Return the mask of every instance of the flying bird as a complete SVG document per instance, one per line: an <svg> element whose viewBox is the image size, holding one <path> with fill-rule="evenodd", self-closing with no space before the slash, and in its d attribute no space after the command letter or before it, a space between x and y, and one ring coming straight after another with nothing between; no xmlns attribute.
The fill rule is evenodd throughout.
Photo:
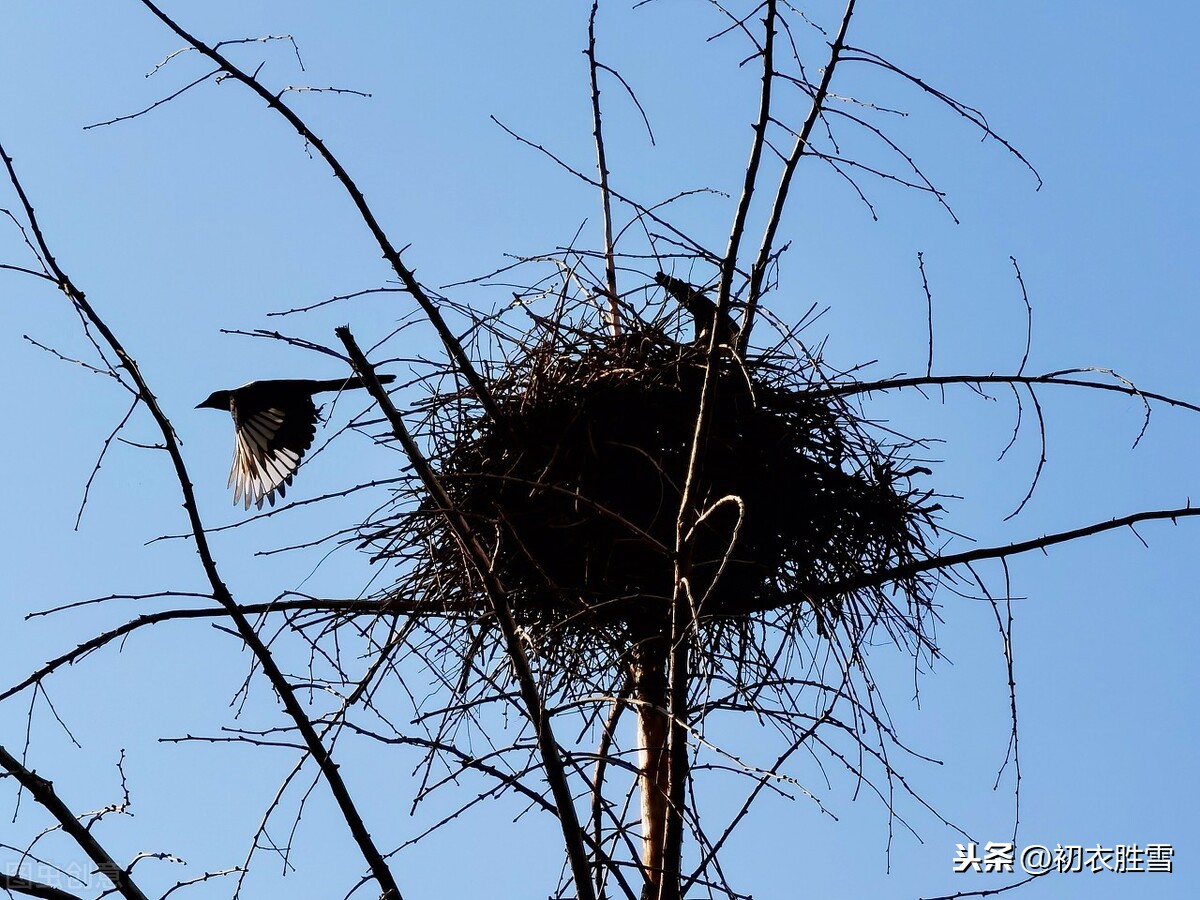
<svg viewBox="0 0 1200 900"><path fill-rule="evenodd" d="M313 394L362 388L366 385L358 377L341 379L323 380L290 379L253 381L234 389L215 391L195 408L227 409L232 415L235 429L235 450L228 483L234 490L234 506L243 501L245 510L253 503L261 510L265 499L274 505L277 496L283 498L305 453L315 438L318 409L313 400ZM379 375L379 383L386 384L395 380L395 375Z"/></svg>
<svg viewBox="0 0 1200 900"><path fill-rule="evenodd" d="M688 283L659 271L655 278L656 283L665 289L676 301L693 315L695 322L695 331L694 344L708 347L715 324L717 331L718 345L732 346L740 330L738 326L728 312L723 312L718 319L716 303L702 292Z"/></svg>

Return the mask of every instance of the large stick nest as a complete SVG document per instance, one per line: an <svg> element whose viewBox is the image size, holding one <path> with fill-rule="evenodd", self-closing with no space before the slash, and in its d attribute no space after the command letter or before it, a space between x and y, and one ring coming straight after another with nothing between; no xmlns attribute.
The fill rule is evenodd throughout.
<svg viewBox="0 0 1200 900"><path fill-rule="evenodd" d="M926 533L933 527L931 492L914 490L909 479L919 470L906 456L907 443L877 440L850 406L825 391L819 366L789 343L743 362L722 353L710 383L711 417L699 459L695 514L699 522L685 538L685 556L676 553L680 500L690 464L707 364L707 347L675 340L668 316L630 323L619 337L542 318L532 334L508 345L504 362L494 365L488 381L505 420L494 423L469 407L460 392L437 393L428 399L432 459L454 505L465 514L488 551L517 621L540 642L618 648L665 630L677 573L683 571L696 620L703 624L744 620L769 610L791 609L825 635L842 622L857 639L875 625L918 634L930 587L916 578L898 586L907 610L893 604L894 585L875 584L848 594L828 591L829 586L870 576L926 556ZM388 554L416 561L408 581L447 609L487 611L486 590L442 514L427 501L388 530Z"/></svg>

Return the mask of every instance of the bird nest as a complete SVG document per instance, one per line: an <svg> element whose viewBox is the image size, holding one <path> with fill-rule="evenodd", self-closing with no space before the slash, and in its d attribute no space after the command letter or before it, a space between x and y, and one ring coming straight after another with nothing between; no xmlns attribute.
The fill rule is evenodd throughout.
<svg viewBox="0 0 1200 900"><path fill-rule="evenodd" d="M723 353L708 383L710 416L694 464L693 448L708 364L707 347L677 341L663 321L630 323L618 338L543 320L536 339L525 336L489 374L490 389L503 418L488 419L461 393L437 393L426 401L431 456L447 494L486 548L515 620L541 645L567 640L576 651L599 640L614 649L667 631L672 598L681 575L695 619L702 626L747 620L767 611L789 610L825 634L845 623L859 636L879 623L919 634L930 587L918 576L899 581L875 576L925 557L937 505L909 482L916 472L903 442L878 440L850 406L824 387L818 366L806 356L779 348L743 362ZM448 610L487 612L490 605L484 585L442 513L427 500L389 528L384 556L406 557L414 566L406 580ZM680 534L680 505L690 470L695 524Z"/></svg>

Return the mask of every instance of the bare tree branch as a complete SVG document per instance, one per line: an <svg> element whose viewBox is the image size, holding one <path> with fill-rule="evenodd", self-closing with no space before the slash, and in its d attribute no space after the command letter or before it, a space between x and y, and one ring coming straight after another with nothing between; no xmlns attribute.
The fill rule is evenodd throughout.
<svg viewBox="0 0 1200 900"><path fill-rule="evenodd" d="M27 220L42 255L60 288L80 314L102 337L137 388L140 398L158 426L176 473L197 551L216 600L233 622L237 632L251 650L304 739L327 782L354 838L387 900L400 900L401 894L389 867L371 838L337 766L333 761L300 703L290 682L279 667L272 654L241 610L219 574L196 503L192 485L173 428L133 358L57 262L43 234L32 205L5 149L0 144L0 158L19 197Z"/></svg>
<svg viewBox="0 0 1200 900"><path fill-rule="evenodd" d="M79 896L46 884L22 878L18 876L0 873L0 890L41 898L45 900L82 900Z"/></svg>
<svg viewBox="0 0 1200 900"><path fill-rule="evenodd" d="M771 112L772 88L775 76L774 48L777 20L776 0L765 0L766 13L763 22L765 34L761 50L762 70L758 116L753 126L753 136L749 158L745 169L743 187L737 206L721 268L717 297L718 315L728 311L731 298L733 279L752 200L757 184L763 149L766 143L766 131L772 119Z"/></svg>
<svg viewBox="0 0 1200 900"><path fill-rule="evenodd" d="M885 392L913 387L960 385L976 386L988 384L1015 385L1053 385L1084 388L1118 393L1139 398L1144 402L1155 401L1177 408L1200 413L1200 405L1164 394L1142 390L1111 370L1099 367L1082 367L1060 370L1035 376L1011 375L960 375L896 378L867 382L830 383L824 387L813 389L813 395L818 397L837 396L845 397L862 394ZM1064 376L1085 374L1091 372L1110 376L1118 380L1121 384L1111 384ZM1149 416L1149 408L1147 403L1147 420Z"/></svg>
<svg viewBox="0 0 1200 900"><path fill-rule="evenodd" d="M219 69L207 73L167 96L134 113L118 116L111 119L83 126L83 130L88 130L103 127L138 118L177 98L192 88L197 86L221 74Z"/></svg>
<svg viewBox="0 0 1200 900"><path fill-rule="evenodd" d="M490 391L466 353L460 341L445 321L437 304L402 260L399 252L389 239L361 191L340 161L298 115L275 94L266 89L255 77L236 66L215 48L194 37L150 0L141 0L144 6L173 32L202 54L212 60L232 77L246 86L264 100L270 108L280 114L317 152L330 168L347 193L378 244L386 260L399 277L405 288L421 307L459 370L466 379L491 417L498 422L502 422L502 415L492 399Z"/></svg>
<svg viewBox="0 0 1200 900"><path fill-rule="evenodd" d="M113 859L56 793L51 782L26 768L0 744L0 766L12 776L56 820L63 831L70 836L95 864L97 872L110 880L115 890L129 900L147 900L146 896L132 879L128 870L116 863ZM72 895L61 892L58 894L32 894L36 896L56 897Z"/></svg>
<svg viewBox="0 0 1200 900"><path fill-rule="evenodd" d="M845 38L854 12L856 0L848 0L837 35L830 46L830 55L824 69L820 83L814 95L808 116L797 135L792 151L784 166L771 211L755 261L751 268L745 315L737 346L739 354L744 354L747 347L757 305L761 296L767 268L773 252L775 237L786 204L793 175L801 158L808 148L812 129L821 116L833 77L845 47Z"/></svg>
<svg viewBox="0 0 1200 900"><path fill-rule="evenodd" d="M553 794L579 900L595 900L584 838L557 743L524 647L508 604L507 593L493 569L489 555L479 542L470 523L456 507L409 431L346 325L335 330L345 346L356 371L380 406L426 489L452 528L484 583L515 674L530 722L534 729L546 776Z"/></svg>
<svg viewBox="0 0 1200 900"><path fill-rule="evenodd" d="M593 125L593 133L597 157L597 166L601 193L604 235L605 281L611 314L611 329L614 337L619 335L621 330L618 301L619 296L616 274L611 199L608 183L609 175L604 144L596 52L596 40L595 23L600 0L594 0L588 20L588 42L586 53L589 63Z"/></svg>
<svg viewBox="0 0 1200 900"><path fill-rule="evenodd" d="M1040 537L995 547L980 548L960 553L937 556L854 578L814 587L804 595L824 597L833 596L859 589L865 586L879 586L907 578L925 572L937 570L948 570L958 566L991 559L1004 559L1035 550L1045 550L1050 547L1122 528L1131 528L1139 522L1148 521L1171 520L1200 516L1200 507L1185 506L1181 508L1144 511L1062 532L1049 533Z"/></svg>

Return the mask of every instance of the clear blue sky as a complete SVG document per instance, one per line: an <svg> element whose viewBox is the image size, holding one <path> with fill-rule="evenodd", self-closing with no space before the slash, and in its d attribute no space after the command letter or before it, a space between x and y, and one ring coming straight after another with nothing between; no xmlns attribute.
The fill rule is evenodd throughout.
<svg viewBox="0 0 1200 900"><path fill-rule="evenodd" d="M930 200L863 177L878 222L842 179L810 159L798 174L775 312L788 319L819 303L830 362L846 366L872 360L874 376L925 371L925 314L915 254L922 251L935 300L936 372L1013 372L1024 349L1024 311L1008 257L1018 258L1035 312L1028 373L1091 365L1115 370L1144 388L1200 401L1197 140L1195 37L1200 15L1186 3L862 3L850 38L973 105L1039 169L1045 186L976 130L892 78L849 67L833 91L909 112L889 132L947 195L961 225ZM227 421L191 408L212 390L260 377L342 375L333 360L218 331L280 327L325 344L347 319L366 344L385 335L411 304L388 294L283 323L266 313L385 283L390 274L339 186L279 119L235 83L207 84L140 119L86 132L83 126L140 110L206 71L188 55L144 78L179 43L137 3L8 1L0 12L0 136L24 178L59 260L128 345L176 424L208 524L237 521L224 488L231 442ZM470 2L453 4L169 3L184 25L206 39L293 34L307 69L282 42L238 51L272 85L338 86L372 95L292 94L293 104L342 159L423 282L446 285L569 241L582 222L594 242L600 216L594 193L500 131L491 114L589 172L593 169L585 60L586 4ZM1011 562L1022 772L1019 844L1174 844L1174 875L1078 874L1043 880L1013 896L1119 898L1196 895L1198 686L1193 647L1200 621L1195 563L1200 523L1186 521L1108 535ZM80 529L71 528L97 453L129 402L112 384L30 346L21 335L85 359L91 352L66 301L34 280L0 272L0 354L9 438L1 443L0 689L21 679L41 661L142 611L128 600L24 622L26 612L106 594L203 588L202 572L185 544L147 541L185 526L166 456L115 444L96 479ZM162 885L241 862L249 836L294 757L291 751L160 743L158 739L276 721L266 683L255 683L243 720L230 704L249 662L232 637L194 622L157 627L51 678L48 696L81 747L73 745L41 696L36 700L29 759L82 811L119 800L118 751L124 747L135 816L99 826L117 852L172 851L189 864L143 861L136 872ZM1058 389L1041 393L1049 443L1041 488L1020 517L1002 522L1022 498L1039 453L1032 431L998 464L1014 422L1006 393L880 399L868 411L908 433L944 439L934 483L955 496L945 524L983 544L1009 542L1149 508L1182 506L1200 492L1195 463L1200 417L1158 408L1138 448L1139 404ZM709 4L657 1L633 12L628 1L601 9L602 56L635 87L658 138L650 148L638 115L614 83L605 87L614 185L648 203L697 186L736 192L748 150L756 74L740 43L703 41L721 26ZM734 886L757 897L923 897L1008 882L951 875L956 833L906 798L897 807L920 840L895 822L889 862L886 809L837 770L804 760L790 773L821 802L766 798L729 847L724 867ZM945 593L938 636L947 658L914 686L911 664L879 647L873 662L880 692L906 745L927 758L896 761L929 803L980 841L1009 839L1014 811L1011 767L993 790L1010 729L1001 645L990 606ZM508 800L476 808L395 863L404 896L542 897L554 888L560 854L554 823ZM327 515L355 522L366 500L264 521L215 540L225 579L242 602L264 601L289 588L342 597L368 583L369 566L353 553L253 556L330 531ZM416 756L344 745L342 758L379 842L390 848L421 832L475 785L444 791L410 817ZM280 862L263 853L248 888L303 897L341 896L361 867L319 785L296 841L295 872L276 884ZM394 470L396 459L350 434L306 467L294 490L298 499ZM709 195L675 208L679 223L720 248L734 201ZM6 784L0 843L23 845L43 822L26 797L15 825ZM22 747L29 696L0 707L0 743ZM775 759L769 736L745 727L737 754L760 765ZM0 263L28 263L16 231L0 220ZM716 780L707 789L718 818L748 783ZM503 305L510 295L501 287L462 295L485 308ZM805 6L813 21L835 28L839 3ZM139 413L125 437L153 442L151 423ZM847 137L847 149L881 159L868 143ZM220 897L229 881L196 890ZM999 567L980 571L1002 586Z"/></svg>

